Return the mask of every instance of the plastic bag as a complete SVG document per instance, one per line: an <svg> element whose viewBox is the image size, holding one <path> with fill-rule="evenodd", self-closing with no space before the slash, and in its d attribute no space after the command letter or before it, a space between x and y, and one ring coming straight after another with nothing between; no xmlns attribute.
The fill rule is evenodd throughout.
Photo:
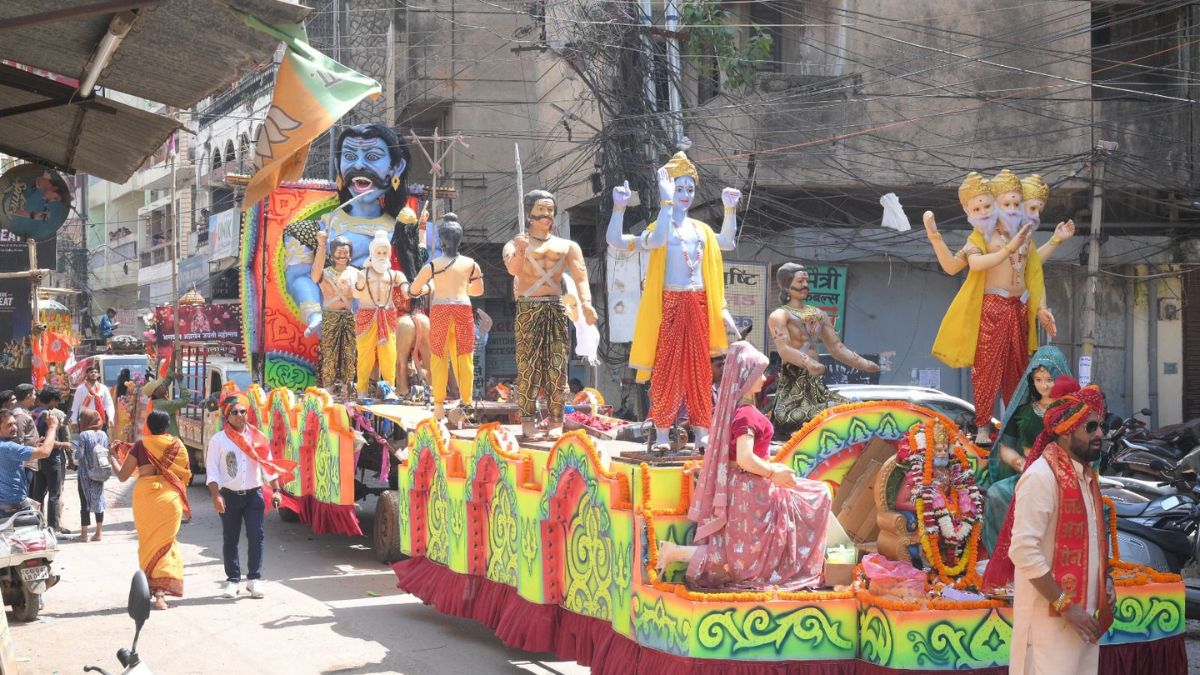
<svg viewBox="0 0 1200 675"><path fill-rule="evenodd" d="M880 554L874 553L865 556L862 561L863 572L869 581L869 588L873 595L888 595L902 598L917 599L923 598L925 594L926 573L905 562L893 561Z"/></svg>
<svg viewBox="0 0 1200 675"><path fill-rule="evenodd" d="M879 200L884 209L882 224L883 227L895 230L899 232L905 232L910 230L911 226L902 208L897 196L893 193L887 193Z"/></svg>

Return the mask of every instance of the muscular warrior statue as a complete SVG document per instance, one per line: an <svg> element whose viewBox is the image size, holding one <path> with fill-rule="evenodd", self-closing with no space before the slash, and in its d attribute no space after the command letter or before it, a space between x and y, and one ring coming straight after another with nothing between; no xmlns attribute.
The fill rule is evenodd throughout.
<svg viewBox="0 0 1200 675"><path fill-rule="evenodd" d="M605 238L611 247L621 250L649 250L650 257L630 355L630 366L636 369L638 382L650 379L651 419L656 427L655 450L669 450L669 430L685 401L689 423L699 450L707 447L713 405L711 356L723 354L729 346L723 318L724 288L721 251L736 248L736 206L742 193L729 186L722 191L724 218L719 236L704 223L687 217L687 211L694 202L699 172L681 151L657 172L661 203L658 217L640 236L622 234L624 211L632 195L627 182L613 189L614 209Z"/></svg>
<svg viewBox="0 0 1200 675"><path fill-rule="evenodd" d="M523 197L528 221L528 230L507 243L502 252L506 268L514 277L517 308L515 323L517 378L516 389L524 437L535 440L538 402L543 396L547 403L551 438L561 435L567 383L567 364L570 342L567 317L562 300L562 276L566 270L575 282L585 319L590 326L596 322L596 312L592 305L586 266L578 243L553 235L557 203L552 193L535 189Z"/></svg>
<svg viewBox="0 0 1200 675"><path fill-rule="evenodd" d="M483 276L478 264L471 258L457 254L464 233L454 213L446 213L438 229L443 254L423 265L412 282L411 293L415 297L431 294L430 314L431 372L435 418L440 419L445 417L444 404L448 383L450 365L452 361L462 405L469 406L473 403L474 361L474 320L470 297L478 297L484 293Z"/></svg>
<svg viewBox="0 0 1200 675"><path fill-rule="evenodd" d="M352 384L357 365L356 333L353 306L354 299L353 288L357 269L348 264L353 257L351 241L344 237L337 238L328 247L333 264L326 267L327 231L317 231L317 248L310 278L320 286L322 300L322 318L319 357L318 384L338 397L348 396L354 388Z"/></svg>
<svg viewBox="0 0 1200 675"><path fill-rule="evenodd" d="M856 354L843 344L829 316L820 308L806 304L809 293L809 276L803 265L787 262L776 271L777 283L781 289L780 300L785 303L770 315L768 325L777 351L783 362L778 381L773 420L778 437L788 437L829 405L848 402L845 398L828 390L820 377L826 368L819 360L816 345L821 341L835 359L853 368L867 372L879 372L879 365Z"/></svg>

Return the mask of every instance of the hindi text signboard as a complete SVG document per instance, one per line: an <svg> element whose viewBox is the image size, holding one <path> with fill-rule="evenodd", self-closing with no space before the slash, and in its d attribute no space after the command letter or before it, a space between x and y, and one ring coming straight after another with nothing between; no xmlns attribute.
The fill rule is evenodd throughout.
<svg viewBox="0 0 1200 675"><path fill-rule="evenodd" d="M751 324L754 328L746 339L765 353L770 353L771 346L767 328L769 297L774 287L770 275L770 264L763 262L746 262L723 260L726 306L741 331Z"/></svg>

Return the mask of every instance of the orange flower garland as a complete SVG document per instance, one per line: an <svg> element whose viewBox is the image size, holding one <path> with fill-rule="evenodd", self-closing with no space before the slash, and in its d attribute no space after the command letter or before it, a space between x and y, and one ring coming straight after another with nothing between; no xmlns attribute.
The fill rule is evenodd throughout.
<svg viewBox="0 0 1200 675"><path fill-rule="evenodd" d="M1109 513L1108 523L1109 527L1110 551L1110 562L1120 560L1120 553L1117 532L1117 510L1114 502L1111 498L1102 496L1102 503L1108 507Z"/></svg>
<svg viewBox="0 0 1200 675"><path fill-rule="evenodd" d="M948 567L942 559L940 548L932 542L925 529L925 508L924 499L918 495L916 501L916 516L920 541L923 552L940 579L947 584L955 583L954 579L961 576L965 573L974 576L978 555L979 541L981 537L982 523L978 519L974 522L963 553L954 565ZM933 482L933 427L939 421L945 426L951 438L958 434L958 428L943 417L939 415L942 419L929 422L924 425L925 445L922 477L924 486ZM963 471L971 472L969 459L959 443L950 447ZM917 435L922 425L916 424L909 431L909 447L915 453L917 446Z"/></svg>

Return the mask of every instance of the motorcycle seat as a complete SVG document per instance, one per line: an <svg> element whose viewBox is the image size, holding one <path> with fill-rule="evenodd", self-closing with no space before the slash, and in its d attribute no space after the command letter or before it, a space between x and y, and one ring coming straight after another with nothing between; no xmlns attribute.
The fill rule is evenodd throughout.
<svg viewBox="0 0 1200 675"><path fill-rule="evenodd" d="M1127 502L1114 499L1113 504L1115 505L1118 517L1136 517L1142 514L1147 508L1150 501L1134 503Z"/></svg>

